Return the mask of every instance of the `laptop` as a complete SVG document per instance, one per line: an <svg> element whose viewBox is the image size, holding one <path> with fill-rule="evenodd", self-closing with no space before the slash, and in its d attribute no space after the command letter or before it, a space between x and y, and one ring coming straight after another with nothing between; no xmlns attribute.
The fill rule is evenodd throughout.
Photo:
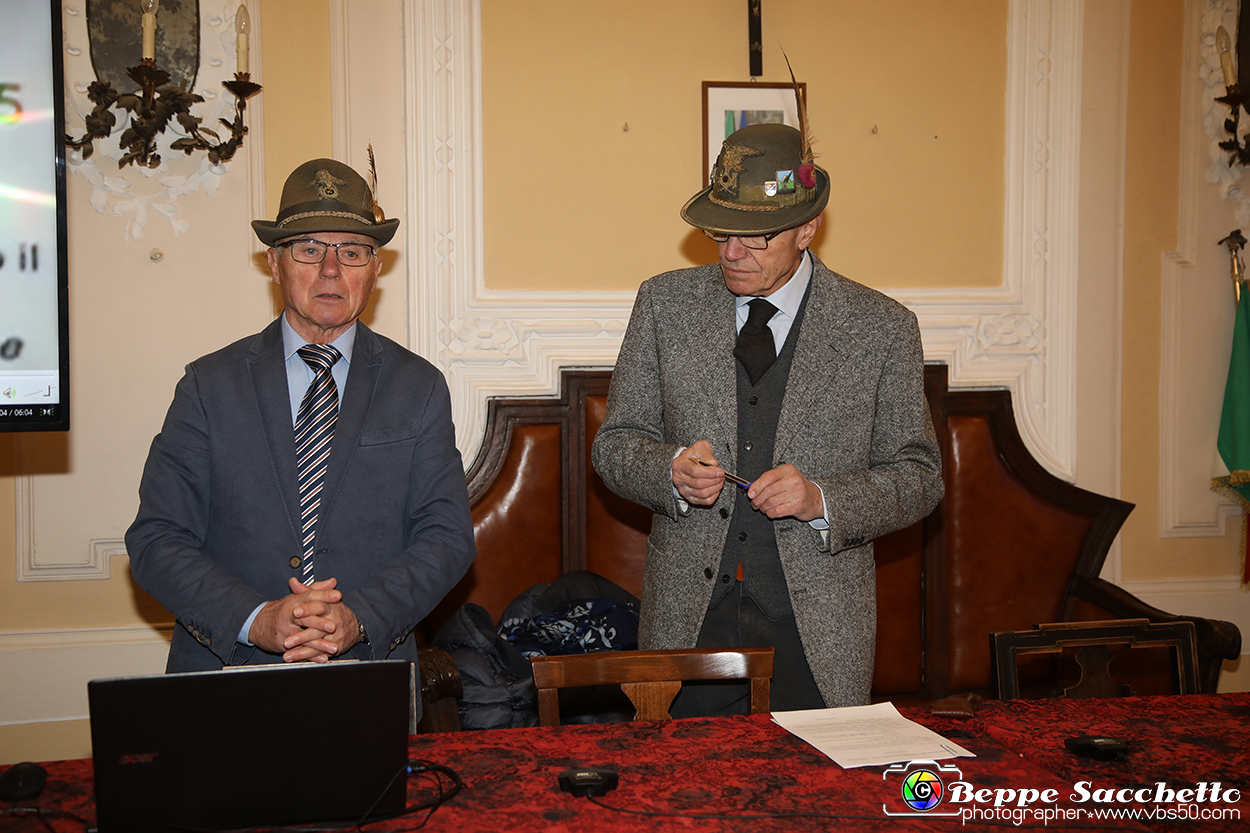
<svg viewBox="0 0 1250 833"><path fill-rule="evenodd" d="M104 679L88 682L98 832L103 833L158 831L168 827L207 830L359 819L374 806L373 815L397 813L405 809L408 738L412 725L416 670L410 661L382 661L250 666L234 670Z"/></svg>

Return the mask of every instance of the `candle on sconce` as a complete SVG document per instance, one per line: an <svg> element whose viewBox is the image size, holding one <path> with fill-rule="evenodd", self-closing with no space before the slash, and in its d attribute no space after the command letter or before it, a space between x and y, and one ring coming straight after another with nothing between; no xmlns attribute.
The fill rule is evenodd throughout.
<svg viewBox="0 0 1250 833"><path fill-rule="evenodd" d="M140 0L140 5L142 12L142 59L147 60L153 60L155 55L155 18L159 5L159 0Z"/></svg>
<svg viewBox="0 0 1250 833"><path fill-rule="evenodd" d="M1231 51L1232 43L1231 37L1225 28L1221 25L1217 30L1216 43L1226 88L1236 85L1236 78Z"/></svg>
<svg viewBox="0 0 1250 833"><path fill-rule="evenodd" d="M249 12L244 4L240 4L235 17L235 29L237 37L236 46L236 53L237 59L236 72L240 74L249 74L249 34L251 25Z"/></svg>

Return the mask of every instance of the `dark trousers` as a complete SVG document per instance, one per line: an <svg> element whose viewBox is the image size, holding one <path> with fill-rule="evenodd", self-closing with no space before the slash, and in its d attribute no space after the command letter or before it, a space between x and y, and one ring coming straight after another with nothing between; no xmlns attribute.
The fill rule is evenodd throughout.
<svg viewBox="0 0 1250 833"><path fill-rule="evenodd" d="M770 709L774 711L821 708L825 707L803 652L793 613L775 621L768 618L745 590L743 581L736 581L733 589L706 614L697 644L701 648L772 646L775 650ZM684 683L669 712L674 717L716 716L749 713L749 683L742 681L705 681Z"/></svg>

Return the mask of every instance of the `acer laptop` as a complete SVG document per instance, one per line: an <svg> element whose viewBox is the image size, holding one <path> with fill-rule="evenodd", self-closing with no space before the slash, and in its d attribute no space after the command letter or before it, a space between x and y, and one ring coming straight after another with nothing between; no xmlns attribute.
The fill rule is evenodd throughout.
<svg viewBox="0 0 1250 833"><path fill-rule="evenodd" d="M401 812L406 800L408 736L411 732L416 681L412 662L385 661L253 666L232 670L104 679L88 682L98 829L100 833L157 831L168 829L212 830L339 820L357 822L373 807L372 816Z"/></svg>

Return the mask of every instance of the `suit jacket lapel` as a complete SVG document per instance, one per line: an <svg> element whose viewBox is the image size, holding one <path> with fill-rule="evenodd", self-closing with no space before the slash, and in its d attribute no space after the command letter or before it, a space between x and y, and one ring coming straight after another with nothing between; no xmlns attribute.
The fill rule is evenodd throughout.
<svg viewBox="0 0 1250 833"><path fill-rule="evenodd" d="M736 363L732 352L736 338L735 298L725 287L719 264L706 266L706 278L696 292L693 308L675 311L681 317L684 342L680 348L687 353L693 373L690 395L701 396L708 409L707 425L713 430L706 438L712 443L716 459L732 470L735 463L737 436L737 396ZM716 429L724 435L718 438L715 434ZM721 407L718 403L728 403L728 407Z"/></svg>
<svg viewBox="0 0 1250 833"><path fill-rule="evenodd" d="M784 459L790 444L820 408L813 408L813 403L819 403L837 392L832 382L854 348L855 338L846 316L837 277L813 256L813 271L806 310L800 330L775 437L774 460Z"/></svg>
<svg viewBox="0 0 1250 833"><path fill-rule="evenodd" d="M256 338L247 360L249 377L263 432L292 534L299 542L299 498L295 458L294 435L286 370L284 358L280 319L277 319Z"/></svg>
<svg viewBox="0 0 1250 833"><path fill-rule="evenodd" d="M342 481L358 446L370 405L373 399L382 365L381 344L377 336L358 320L351 364L336 423L331 453L328 461L325 484L319 515L323 520L331 513Z"/></svg>

